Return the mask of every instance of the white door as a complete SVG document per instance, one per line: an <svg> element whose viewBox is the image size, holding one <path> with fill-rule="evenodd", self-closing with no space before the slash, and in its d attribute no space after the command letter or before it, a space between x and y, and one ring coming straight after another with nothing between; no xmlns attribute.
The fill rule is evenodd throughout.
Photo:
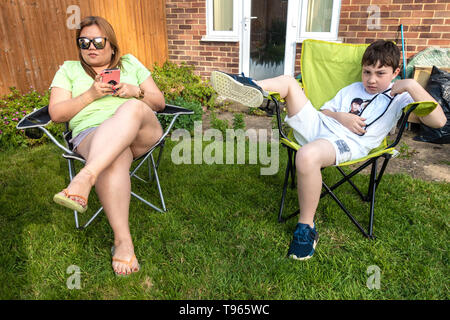
<svg viewBox="0 0 450 320"><path fill-rule="evenodd" d="M280 75L285 74L286 36L288 12L288 0L243 0L243 12L241 43L241 70L245 75L257 80ZM293 63L290 60L289 65Z"/></svg>
<svg viewBox="0 0 450 320"><path fill-rule="evenodd" d="M242 21L240 31L241 35L240 58L240 70L246 75L258 80L283 74L294 75L297 43L309 38L341 42L338 38L338 31L341 0L242 0Z"/></svg>

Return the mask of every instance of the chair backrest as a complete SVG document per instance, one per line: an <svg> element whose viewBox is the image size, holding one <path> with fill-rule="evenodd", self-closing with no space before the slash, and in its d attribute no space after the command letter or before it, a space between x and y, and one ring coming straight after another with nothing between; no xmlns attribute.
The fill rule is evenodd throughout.
<svg viewBox="0 0 450 320"><path fill-rule="evenodd" d="M350 84L361 80L361 61L368 44L358 44L336 43L318 40L307 39L302 43L301 64L302 82L304 89L306 95L316 109L320 108L325 102L333 98L340 89Z"/></svg>

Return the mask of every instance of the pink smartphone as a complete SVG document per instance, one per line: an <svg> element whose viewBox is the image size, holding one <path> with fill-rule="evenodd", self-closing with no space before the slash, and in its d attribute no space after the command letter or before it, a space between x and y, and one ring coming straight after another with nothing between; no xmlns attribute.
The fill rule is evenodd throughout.
<svg viewBox="0 0 450 320"><path fill-rule="evenodd" d="M114 92L115 94L115 91L114 86L120 83L120 69L116 68L114 69L107 69L103 70L101 74L103 83L108 83L113 85Z"/></svg>

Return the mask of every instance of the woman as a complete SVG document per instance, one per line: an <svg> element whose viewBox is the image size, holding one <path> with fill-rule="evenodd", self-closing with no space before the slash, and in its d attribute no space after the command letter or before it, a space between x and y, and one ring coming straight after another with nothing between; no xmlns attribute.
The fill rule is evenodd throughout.
<svg viewBox="0 0 450 320"><path fill-rule="evenodd" d="M88 17L82 20L76 34L80 61L67 61L57 72L51 85L51 92L49 106L49 112L53 122L68 122L73 134L72 142L74 150L86 159L85 167L75 176L66 189L54 196L54 201L71 209L83 212L87 210L87 200L92 186L94 186L114 233L113 270L118 275L125 275L139 271L139 264L136 258L128 222L131 185L129 171L133 159L145 153L158 141L163 132L154 112L164 109L165 101L162 92L158 89L149 72L136 58L129 54L121 57L115 34L110 24L102 17ZM106 68L120 68L120 83L114 86L108 83L103 83L100 74Z"/></svg>

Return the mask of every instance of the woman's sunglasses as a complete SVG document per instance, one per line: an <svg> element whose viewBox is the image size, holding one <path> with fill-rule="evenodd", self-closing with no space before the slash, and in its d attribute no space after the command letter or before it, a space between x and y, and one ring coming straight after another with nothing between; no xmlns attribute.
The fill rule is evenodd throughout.
<svg viewBox="0 0 450 320"><path fill-rule="evenodd" d="M99 37L95 37L97 38L90 39L86 37L79 37L78 39L77 37L77 42L80 49L86 50L89 49L91 42L92 42L95 48L98 49L102 49L105 47L107 38Z"/></svg>

